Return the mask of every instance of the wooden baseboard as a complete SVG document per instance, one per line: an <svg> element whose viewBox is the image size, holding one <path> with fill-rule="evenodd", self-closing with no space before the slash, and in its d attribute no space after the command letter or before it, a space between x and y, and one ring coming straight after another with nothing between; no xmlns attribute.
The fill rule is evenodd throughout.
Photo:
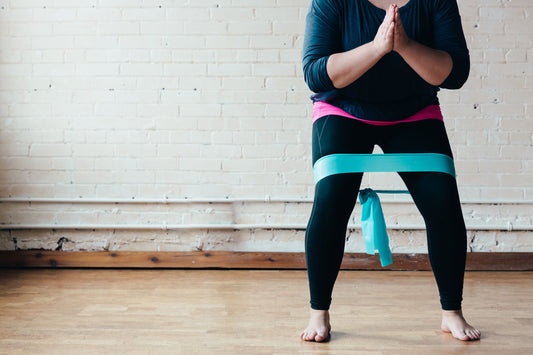
<svg viewBox="0 0 533 355"><path fill-rule="evenodd" d="M184 252L100 251L95 252L85 251L68 252L63 251L22 250L20 251L0 251L0 267L16 268L21 267L44 268L189 268L193 269L210 268L239 269L306 269L305 253L206 251ZM533 271L533 253L472 252L467 254L467 263L466 270L503 271ZM393 264L383 269L380 264L378 255L369 255L362 253L346 253L341 268L347 270L431 270L427 254L393 254Z"/></svg>

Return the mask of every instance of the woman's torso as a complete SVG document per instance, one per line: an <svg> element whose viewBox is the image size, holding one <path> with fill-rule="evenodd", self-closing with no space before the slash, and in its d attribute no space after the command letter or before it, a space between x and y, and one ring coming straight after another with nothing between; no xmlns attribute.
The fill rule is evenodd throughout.
<svg viewBox="0 0 533 355"><path fill-rule="evenodd" d="M396 52L390 52L356 81L345 88L316 94L311 97L315 101L323 101L331 103L355 116L379 121L398 120L409 116L429 105L439 104L436 94L438 89L426 82L416 74ZM345 52L372 41L385 16L386 11L367 0L335 0L338 11L338 22L340 38L337 44L336 52ZM408 37L432 48L433 32L433 25L430 6L431 1L423 0L411 0L400 8L400 16Z"/></svg>

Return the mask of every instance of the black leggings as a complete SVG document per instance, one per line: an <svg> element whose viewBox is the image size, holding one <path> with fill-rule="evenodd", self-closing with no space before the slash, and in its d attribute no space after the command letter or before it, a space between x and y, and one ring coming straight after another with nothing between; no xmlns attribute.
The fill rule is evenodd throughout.
<svg viewBox="0 0 533 355"><path fill-rule="evenodd" d="M410 173L399 173L424 219L427 230L427 240L429 257L439 291L441 304L444 310L460 310L461 306L466 252L466 231L455 178L447 174L435 172L414 172ZM356 201L363 174L353 173L327 176L316 184L313 208L306 232L305 246L311 299L311 308L318 310L328 310L331 302L332 291L343 257L347 225ZM313 162L326 155L340 153L371 153L375 145L380 146L384 153L440 153L453 157L443 121L433 119L385 126L369 125L356 120L339 116L330 115L318 119L313 126L312 146Z"/></svg>

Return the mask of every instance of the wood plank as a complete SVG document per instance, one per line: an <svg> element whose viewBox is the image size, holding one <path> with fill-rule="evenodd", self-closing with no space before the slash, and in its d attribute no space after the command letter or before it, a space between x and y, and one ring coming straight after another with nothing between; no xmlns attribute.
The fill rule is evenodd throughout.
<svg viewBox="0 0 533 355"><path fill-rule="evenodd" d="M307 276L304 270L94 269L57 269L0 269L0 354L18 355L107 354L252 354L256 355L289 354L477 354L481 355L531 354L533 347L533 281L533 272L470 272L465 274L464 310L466 318L483 333L479 342L462 342L440 331L440 305L432 272L411 272L341 271L335 285L331 310L332 334L330 342L322 344L303 342L298 337L307 324L309 312L309 298Z"/></svg>
<svg viewBox="0 0 533 355"><path fill-rule="evenodd" d="M265 252L200 251L184 252L154 252L132 251L99 251L95 252L83 251L70 252L64 251L22 250L18 251L0 251L0 267L32 267L73 268L187 268L197 269L202 268L253 269L306 269L305 253ZM431 270L427 254L393 254L393 264L383 269L380 264L378 255L369 255L362 253L346 253L342 265L343 270ZM467 256L467 265L466 270L477 270L496 271L500 270L525 271L533 270L533 253L492 253L470 252Z"/></svg>

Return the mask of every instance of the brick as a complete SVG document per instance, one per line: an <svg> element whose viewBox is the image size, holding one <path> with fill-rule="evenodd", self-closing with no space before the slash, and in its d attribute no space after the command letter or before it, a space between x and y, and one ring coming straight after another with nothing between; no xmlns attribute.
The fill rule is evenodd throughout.
<svg viewBox="0 0 533 355"><path fill-rule="evenodd" d="M31 65L27 64L15 63L17 64L0 64L0 75L2 75L2 77L15 77L24 75L30 72L31 72Z"/></svg>
<svg viewBox="0 0 533 355"><path fill-rule="evenodd" d="M129 64L120 64L120 74L126 75L141 76L155 76L163 74L163 65L158 63L131 63Z"/></svg>
<svg viewBox="0 0 533 355"><path fill-rule="evenodd" d="M507 104L514 104L518 106L523 105L526 101L527 103L528 99L532 97L533 93L533 89L520 89L518 90L514 89L510 89L506 91L505 90L503 97L503 101Z"/></svg>
<svg viewBox="0 0 533 355"><path fill-rule="evenodd" d="M258 62L259 52L256 50L245 48L236 48L224 49L222 48L217 50L214 54L216 62L220 63L224 62L235 63L251 63Z"/></svg>
<svg viewBox="0 0 533 355"><path fill-rule="evenodd" d="M208 171L221 171L222 167L222 162L218 159L209 159L205 158L201 159L181 158L180 157L178 165L180 170L185 171L197 171L201 172Z"/></svg>
<svg viewBox="0 0 533 355"><path fill-rule="evenodd" d="M92 144L88 143L86 144L72 144L72 149L71 147L72 152L68 154L78 157L97 157L114 156L114 146L109 144Z"/></svg>
<svg viewBox="0 0 533 355"><path fill-rule="evenodd" d="M74 42L73 47L80 48L91 49L95 48L102 49L116 49L118 44L119 44L119 40L118 36L92 36L86 35L88 36L74 36Z"/></svg>
<svg viewBox="0 0 533 355"><path fill-rule="evenodd" d="M256 9L255 14L255 18L262 20L293 20L298 17L299 13L299 9L296 7L281 7L279 8L260 8Z"/></svg>
<svg viewBox="0 0 533 355"><path fill-rule="evenodd" d="M271 145L267 150L262 146L243 146L242 149L243 153L243 157L247 159L262 158L279 158L284 155L285 145Z"/></svg>
<svg viewBox="0 0 533 355"><path fill-rule="evenodd" d="M222 22L202 22L197 21L193 22L184 22L184 33L191 35L207 35L211 34L218 35L226 33L228 25Z"/></svg>
<svg viewBox="0 0 533 355"><path fill-rule="evenodd" d="M295 117L307 117L307 110L305 106L301 105L291 104L293 105L285 105L267 104L266 109L266 113L268 116L277 117L281 116L284 117L288 116Z"/></svg>
<svg viewBox="0 0 533 355"><path fill-rule="evenodd" d="M76 9L61 8L43 7L38 7L33 9L32 16L33 21L39 22L40 21L54 21L52 22L59 21L68 21L76 18Z"/></svg>
<svg viewBox="0 0 533 355"><path fill-rule="evenodd" d="M527 50L525 49L509 49L505 54L505 61L507 62L514 63L518 63L516 62L522 63L527 62L526 56Z"/></svg>
<svg viewBox="0 0 533 355"><path fill-rule="evenodd" d="M165 9L157 7L153 8L132 8L124 7L121 12L121 18L127 21L136 20L142 21L146 21L150 20L155 21L161 20L165 18Z"/></svg>
<svg viewBox="0 0 533 355"><path fill-rule="evenodd" d="M258 77L244 77L224 77L222 80L222 87L227 90L254 90L261 89L265 88L265 79Z"/></svg>
<svg viewBox="0 0 533 355"><path fill-rule="evenodd" d="M51 170L65 170L72 171L74 168L73 162L71 158L69 157L67 158L53 158L51 162ZM46 161L41 163L43 163L47 166L50 161L47 158ZM32 163L30 166L34 166Z"/></svg>
<svg viewBox="0 0 533 355"><path fill-rule="evenodd" d="M293 76L295 73L295 64L278 64L274 66L267 64L253 64L253 74L259 76L275 77L276 76L282 77L289 76Z"/></svg>
<svg viewBox="0 0 533 355"><path fill-rule="evenodd" d="M88 64L76 64L76 74L83 76L104 76L119 75L121 72L121 68L118 64L112 63L92 63Z"/></svg>
<svg viewBox="0 0 533 355"><path fill-rule="evenodd" d="M118 44L120 48L137 48L150 49L163 48L163 40L161 36L145 35L138 35L140 36L132 35L121 35L118 39Z"/></svg>
<svg viewBox="0 0 533 355"><path fill-rule="evenodd" d="M170 7L166 9L167 17L171 22L179 22L185 20L192 21L190 20L201 21L208 21L210 18L210 9L205 7L189 7L191 8L184 7L180 7L174 8ZM195 0L195 4L197 3Z"/></svg>
<svg viewBox="0 0 533 355"><path fill-rule="evenodd" d="M132 158L147 157L151 157L156 156L156 144L116 144L114 146L115 150L115 154L120 157L128 157Z"/></svg>
<svg viewBox="0 0 533 355"><path fill-rule="evenodd" d="M217 117L220 116L221 110L221 105L215 104L206 104L202 105L201 109L199 111L197 105L185 104L180 104L180 114L184 116L201 117L209 117L213 116Z"/></svg>
<svg viewBox="0 0 533 355"><path fill-rule="evenodd" d="M533 25L532 25L530 20L525 18L521 18L523 19L514 19L505 23L505 32L507 35L526 34L531 34L533 30Z"/></svg>
<svg viewBox="0 0 533 355"><path fill-rule="evenodd" d="M268 34L272 33L272 23L269 21L260 21L254 20L256 21L244 21L232 22L228 23L227 32L228 34L245 35L249 35Z"/></svg>
<svg viewBox="0 0 533 355"><path fill-rule="evenodd" d="M533 174L528 174L512 175L504 174L500 176L502 186L511 187L519 187L521 186L526 187L531 185L531 181L533 181Z"/></svg>
<svg viewBox="0 0 533 355"><path fill-rule="evenodd" d="M250 64L231 64L227 63L225 64L208 64L207 75L212 76L250 76L252 68Z"/></svg>
<svg viewBox="0 0 533 355"><path fill-rule="evenodd" d="M255 172L264 171L264 164L265 164L263 159L240 159L236 160L226 160L222 161L222 170L232 172Z"/></svg>
<svg viewBox="0 0 533 355"><path fill-rule="evenodd" d="M90 171L78 170L73 172L72 177L72 182L75 184L110 184L116 182L116 177L111 174L98 171Z"/></svg>
<svg viewBox="0 0 533 355"><path fill-rule="evenodd" d="M525 19L527 13L525 9L521 8L513 8L491 7L479 7L479 14L481 18L496 19L500 20L505 19L515 21L519 19Z"/></svg>
<svg viewBox="0 0 533 355"><path fill-rule="evenodd" d="M242 35L244 36L210 36L206 38L205 46L208 48L213 48L215 49L222 48L229 49L227 48L236 49L248 48L250 40L248 36Z"/></svg>
<svg viewBox="0 0 533 355"><path fill-rule="evenodd" d="M265 48L291 48L293 45L293 37L288 35L271 35L267 36L255 36L251 37L250 42L250 48L256 48L260 49Z"/></svg>
<svg viewBox="0 0 533 355"><path fill-rule="evenodd" d="M1 63L17 63L21 62L22 58L22 51L20 50L14 50L9 49L11 50L2 50L0 53L0 57ZM37 52L40 59L40 52L37 51Z"/></svg>
<svg viewBox="0 0 533 355"><path fill-rule="evenodd" d="M499 187L497 188L489 188L481 190L481 199L485 201L496 201L517 200L524 200L524 193L522 188L505 188Z"/></svg>
<svg viewBox="0 0 533 355"><path fill-rule="evenodd" d="M26 35L37 36L49 36L57 32L53 30L55 25L51 23L11 23L7 26L7 30L2 33L8 33L12 36L22 36ZM45 37L40 37L44 40L45 40Z"/></svg>
<svg viewBox="0 0 533 355"><path fill-rule="evenodd" d="M108 21L104 22L99 22L96 30L98 34L109 35L130 35L139 34L141 27L139 23L126 21ZM150 34L145 31L141 33L145 33Z"/></svg>
<svg viewBox="0 0 533 355"><path fill-rule="evenodd" d="M98 28L95 22L59 22L53 24L53 33L60 35L88 35L86 34L94 35L98 33ZM120 31L120 28L117 30Z"/></svg>
<svg viewBox="0 0 533 355"><path fill-rule="evenodd" d="M207 74L207 64L164 64L164 75L179 76L202 76Z"/></svg>
<svg viewBox="0 0 533 355"><path fill-rule="evenodd" d="M240 8L238 7L232 8L218 7L211 9L211 16L213 20L218 21L236 21L249 20L253 19L254 12L252 8L244 7Z"/></svg>
<svg viewBox="0 0 533 355"><path fill-rule="evenodd" d="M509 118L524 117L524 107L515 105L517 104L508 103L510 104L504 103L506 104L486 104L481 106L482 112L486 117L499 118L504 117Z"/></svg>

